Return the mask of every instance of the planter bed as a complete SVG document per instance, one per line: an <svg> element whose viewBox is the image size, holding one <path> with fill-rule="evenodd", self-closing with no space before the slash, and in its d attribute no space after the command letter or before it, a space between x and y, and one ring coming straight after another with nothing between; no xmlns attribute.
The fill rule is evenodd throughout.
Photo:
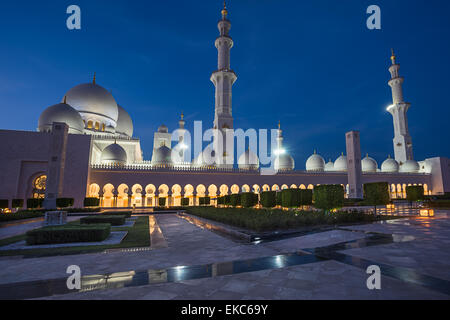
<svg viewBox="0 0 450 320"><path fill-rule="evenodd" d="M121 226L125 224L126 220L126 216L124 215L99 215L95 216L92 216L81 218L80 221L81 224L109 224L112 226Z"/></svg>
<svg viewBox="0 0 450 320"><path fill-rule="evenodd" d="M110 235L111 229L111 225L109 224L81 225L75 224L66 224L68 225L46 227L30 231L26 233L26 242L28 245L51 244L78 242L90 242L103 241Z"/></svg>

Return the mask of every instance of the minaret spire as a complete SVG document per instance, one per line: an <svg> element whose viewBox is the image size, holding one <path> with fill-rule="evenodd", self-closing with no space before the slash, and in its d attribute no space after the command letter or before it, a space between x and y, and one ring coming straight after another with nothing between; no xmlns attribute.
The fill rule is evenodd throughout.
<svg viewBox="0 0 450 320"><path fill-rule="evenodd" d="M394 125L394 137L393 141L394 145L395 160L401 164L402 164L408 160L413 159L413 155L412 140L409 132L407 116L407 112L411 104L404 101L402 84L404 83L404 78L400 76L399 72L400 66L396 60L397 58L392 48L391 54L392 52L391 58L392 64L389 69L391 76L391 78L388 83L391 88L393 103L387 110L393 117Z"/></svg>
<svg viewBox="0 0 450 320"><path fill-rule="evenodd" d="M231 27L231 23L228 19L228 10L225 2L221 12L222 18L218 23L219 37L216 39L215 44L218 54L217 70L213 72L210 79L213 83L215 87L215 106L214 129L218 129L222 131L223 139L223 155L233 154L232 150L227 150L226 131L228 129L233 129L234 125L234 121L232 115L232 87L237 79L235 72L231 70L230 61L230 52L234 44L232 39L229 34Z"/></svg>
<svg viewBox="0 0 450 320"><path fill-rule="evenodd" d="M96 84L96 72L94 72L93 80L93 84Z"/></svg>

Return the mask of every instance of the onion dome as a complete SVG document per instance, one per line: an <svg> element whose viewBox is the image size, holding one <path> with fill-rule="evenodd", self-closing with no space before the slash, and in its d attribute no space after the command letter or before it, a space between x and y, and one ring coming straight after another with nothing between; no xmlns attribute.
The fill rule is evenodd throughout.
<svg viewBox="0 0 450 320"><path fill-rule="evenodd" d="M79 113L73 108L69 105L65 103L61 103L49 107L42 112L39 118L38 125L38 131L43 132L50 132L52 128L52 123L57 122L66 123L69 127L69 133L74 134L83 134L84 130L84 124L82 119Z"/></svg>
<svg viewBox="0 0 450 320"><path fill-rule="evenodd" d="M162 146L155 151L154 152L152 158L152 165L171 165L172 163L172 150L166 146Z"/></svg>
<svg viewBox="0 0 450 320"><path fill-rule="evenodd" d="M381 170L382 172L391 173L395 173L399 171L399 165L397 161L389 156L382 164L381 166Z"/></svg>
<svg viewBox="0 0 450 320"><path fill-rule="evenodd" d="M194 165L198 167L205 166L212 166L216 164L215 157L215 151L209 146L208 146L200 153L194 161Z"/></svg>
<svg viewBox="0 0 450 320"><path fill-rule="evenodd" d="M365 158L361 161L362 168L362 172L372 173L376 173L378 168L377 162L372 158L368 156L368 153Z"/></svg>
<svg viewBox="0 0 450 320"><path fill-rule="evenodd" d="M274 169L277 171L281 171L294 170L295 166L295 162L293 158L288 154L287 153L283 153L278 155L275 159L274 164Z"/></svg>
<svg viewBox="0 0 450 320"><path fill-rule="evenodd" d="M259 169L259 159L257 155L249 149L246 151L239 157L238 162L238 166L240 169L255 170Z"/></svg>
<svg viewBox="0 0 450 320"><path fill-rule="evenodd" d="M95 75L92 83L81 84L74 87L66 93L67 103L79 112L81 116L86 122L90 121L102 123L106 126L111 125L115 128L119 113L117 104L111 93L104 88L95 83Z"/></svg>
<svg viewBox="0 0 450 320"><path fill-rule="evenodd" d="M168 128L167 126L163 124L164 125L162 125L158 128L158 132L161 133L168 133Z"/></svg>
<svg viewBox="0 0 450 320"><path fill-rule="evenodd" d="M102 164L106 164L125 165L127 162L127 155L125 150L119 144L115 143L108 146L102 151L101 158L101 162Z"/></svg>
<svg viewBox="0 0 450 320"><path fill-rule="evenodd" d="M413 160L408 160L400 166L400 168L399 172L404 173L418 173L420 169L420 167L417 161Z"/></svg>
<svg viewBox="0 0 450 320"><path fill-rule="evenodd" d="M326 172L330 172L334 171L334 164L330 158L328 164L327 162L324 169Z"/></svg>
<svg viewBox="0 0 450 320"><path fill-rule="evenodd" d="M133 125L132 120L129 114L119 105L118 106L118 116L117 125L114 132L125 135L129 137L132 137L133 133Z"/></svg>
<svg viewBox="0 0 450 320"><path fill-rule="evenodd" d="M309 171L324 171L325 167L325 160L319 155L314 150L314 154L309 157L306 162L306 170Z"/></svg>
<svg viewBox="0 0 450 320"><path fill-rule="evenodd" d="M342 152L342 154L339 158L338 157L334 163L334 171L345 172L347 171L347 158Z"/></svg>

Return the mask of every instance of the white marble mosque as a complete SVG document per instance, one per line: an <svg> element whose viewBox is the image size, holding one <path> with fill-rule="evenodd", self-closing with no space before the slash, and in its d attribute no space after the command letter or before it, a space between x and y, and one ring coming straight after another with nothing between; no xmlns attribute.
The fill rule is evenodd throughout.
<svg viewBox="0 0 450 320"><path fill-rule="evenodd" d="M389 85L392 91L393 102L387 111L392 115L394 124L393 157L389 157L380 164L368 155L361 159L358 133L350 132L346 134L347 153L327 162L316 152L309 157L304 168L296 168L294 160L283 148L283 137L280 123L277 137L278 151L274 160L274 175L261 174L260 162L256 150L249 149L239 156L237 166L227 161L225 156L235 150L224 150L224 157L211 164L208 160L214 150L207 148L193 159L186 159L183 149L175 150L172 146L172 134L167 126L161 125L155 133L151 160L144 160L139 138L135 137L132 118L108 90L98 84L95 75L92 82L75 86L62 95L61 102L45 109L39 117L37 132L0 130L0 146L9 152L0 154L0 179L5 187L0 189L0 199L11 199L75 197L75 206L82 206L85 197L99 197L103 207L156 206L158 197L166 197L168 206L179 206L183 197L189 198L191 206L197 204L198 197L210 195L213 200L220 195L243 192L258 192L288 188L311 188L319 184L341 184L346 188L348 197L361 197L362 183L382 181L390 184L392 198L404 197L406 185L423 185L427 194L438 194L450 191L450 159L438 157L416 161L413 156L413 144L408 128L407 112L411 104L404 101L402 87L404 80L400 75L396 55L392 52ZM232 88L238 78L230 65L230 53L234 43L230 35L231 24L228 18L228 11L225 6L218 24L219 36L215 42L218 53L218 66L210 78L215 88L215 105L214 128L225 132L234 128L234 120L232 114ZM186 125L182 114L178 128L182 133ZM180 135L178 142L182 146L184 137Z"/></svg>

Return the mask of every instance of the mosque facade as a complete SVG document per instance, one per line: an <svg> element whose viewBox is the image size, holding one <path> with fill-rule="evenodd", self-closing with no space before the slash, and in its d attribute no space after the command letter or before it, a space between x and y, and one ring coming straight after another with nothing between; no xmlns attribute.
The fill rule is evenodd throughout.
<svg viewBox="0 0 450 320"><path fill-rule="evenodd" d="M265 174L256 151L249 148L238 157L237 167L229 157L235 150L229 150L227 132L233 131L234 123L232 112L232 89L238 77L230 64L231 50L234 44L230 35L231 23L228 19L228 10L224 7L218 25L219 35L215 42L218 53L217 69L209 77L215 88L215 110L213 128L221 132L222 146L220 151L208 146L193 159L186 159L184 144L185 121L183 114L179 122L177 147L173 147L173 135L165 125L161 125L154 134L153 149L151 160L144 160L139 138L135 138L132 117L116 100L110 92L98 84L95 75L92 82L78 85L66 92L59 103L45 109L39 117L37 131L22 131L0 130L0 146L3 151L0 155L0 199L8 199L11 206L12 199L44 198L46 207L54 206L56 198L75 198L75 207L81 207L85 197L98 197L102 207L139 207L158 206L158 198L166 198L166 206L180 206L182 198L190 198L190 205L197 205L199 197L210 196L214 204L216 196L244 192L259 192L289 188L310 188L322 184L340 184L344 186L350 199L362 197L362 184L372 182L388 182L392 198L404 198L407 185L423 185L427 194L440 194L450 191L450 159L442 157L431 158L418 161L414 160L412 139L409 133L407 115L410 104L404 101L402 86L405 79L400 74L396 55L392 52L389 84L391 88L393 103L387 110L392 116L394 127L393 158L389 157L379 165L375 160L367 155L361 158L358 132L351 131L345 134L347 150L334 161L327 162L316 152L307 159L304 169L297 170L293 157L283 148L283 134L279 123L276 139L277 146L273 158L273 174Z"/></svg>

